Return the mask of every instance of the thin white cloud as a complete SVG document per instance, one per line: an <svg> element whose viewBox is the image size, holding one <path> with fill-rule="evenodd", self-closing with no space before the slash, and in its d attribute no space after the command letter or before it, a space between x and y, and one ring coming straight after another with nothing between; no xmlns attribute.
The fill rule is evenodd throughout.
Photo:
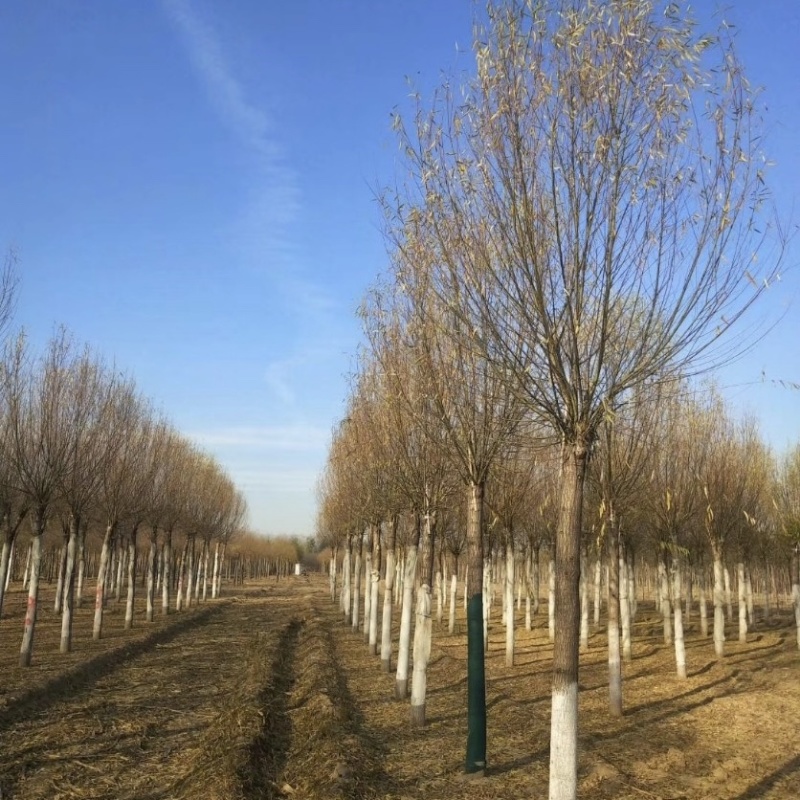
<svg viewBox="0 0 800 800"><path fill-rule="evenodd" d="M254 179L247 207L232 227L247 257L268 264L273 274L284 279L282 290L287 291L286 278L296 266L289 263L294 253L289 230L300 211L300 194L297 177L288 164L268 114L248 99L244 84L236 77L212 26L197 14L190 0L162 0L164 8L182 40L191 63L219 119L251 153L251 169Z"/></svg>
<svg viewBox="0 0 800 800"><path fill-rule="evenodd" d="M248 426L230 427L190 433L189 436L200 444L211 447L225 447L255 449L267 451L298 452L316 452L324 450L330 439L330 431L319 426L311 425L290 425L286 426L258 427Z"/></svg>
<svg viewBox="0 0 800 800"><path fill-rule="evenodd" d="M268 269L276 288L295 317L307 343L295 346L286 357L268 364L263 378L275 401L287 408L296 408L299 397L295 389L298 373L310 363L325 363L338 353L331 346L338 328L334 315L338 305L328 288L305 275L291 229L301 212L301 195L297 176L288 163L273 121L265 111L250 100L244 84L236 75L213 26L199 15L191 0L162 0L163 6L185 47L189 59L221 123L227 127L250 154L251 184L245 206L230 225L230 239L236 242L244 263L256 269Z"/></svg>

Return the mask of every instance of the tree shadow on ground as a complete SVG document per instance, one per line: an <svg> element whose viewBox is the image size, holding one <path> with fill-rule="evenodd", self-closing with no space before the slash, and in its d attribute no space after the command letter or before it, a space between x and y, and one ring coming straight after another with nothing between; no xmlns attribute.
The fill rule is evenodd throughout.
<svg viewBox="0 0 800 800"><path fill-rule="evenodd" d="M142 638L100 654L57 676L40 685L31 688L14 699L3 709L0 721L0 734L35 713L39 714L57 702L68 697L72 699L81 694L91 690L97 682L121 666L158 646L166 644L183 632L199 626L221 611L226 604L222 603L186 616Z"/></svg>

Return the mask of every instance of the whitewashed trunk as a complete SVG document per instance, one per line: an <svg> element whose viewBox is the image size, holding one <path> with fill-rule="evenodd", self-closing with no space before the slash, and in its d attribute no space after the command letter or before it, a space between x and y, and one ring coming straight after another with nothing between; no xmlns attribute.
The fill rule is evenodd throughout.
<svg viewBox="0 0 800 800"><path fill-rule="evenodd" d="M626 548L626 570L628 590L629 608L629 612L631 623L635 620L638 611L637 590L637 583L635 562L631 548Z"/></svg>
<svg viewBox="0 0 800 800"><path fill-rule="evenodd" d="M738 619L739 624L738 633L739 642L746 643L747 639L748 626L747 619L746 590L745 568L743 562L737 562L737 569Z"/></svg>
<svg viewBox="0 0 800 800"><path fill-rule="evenodd" d="M745 579L746 597L748 620L749 629L755 627L754 604L751 570L748 566L745 571Z"/></svg>
<svg viewBox="0 0 800 800"><path fill-rule="evenodd" d="M371 655L378 655L378 622L379 600L379 591L380 577L378 569L378 563L373 558L373 567L371 576L370 589L371 598L370 603L369 635L368 637L369 651Z"/></svg>
<svg viewBox="0 0 800 800"><path fill-rule="evenodd" d="M3 542L2 551L0 555L0 617L2 613L4 599L10 577L11 571L13 541L12 543L7 537Z"/></svg>
<svg viewBox="0 0 800 800"><path fill-rule="evenodd" d="M127 590L126 607L124 627L128 629L133 626L134 611L136 567L136 530L131 530L128 546L127 569Z"/></svg>
<svg viewBox="0 0 800 800"><path fill-rule="evenodd" d="M723 570L724 578L725 604L726 604L727 622L731 622L733 618L732 603L732 594L730 573L726 565Z"/></svg>
<svg viewBox="0 0 800 800"><path fill-rule="evenodd" d="M360 547L355 552L353 575L352 597L351 626L354 631L358 631L359 623L360 590L361 576L361 565L362 561Z"/></svg>
<svg viewBox="0 0 800 800"><path fill-rule="evenodd" d="M360 626L365 642L369 642L370 634L370 624L372 605L372 582L373 578L372 561L372 556L368 546L367 552L364 557L364 585L363 618Z"/></svg>
<svg viewBox="0 0 800 800"><path fill-rule="evenodd" d="M204 545L202 578L202 593L201 598L204 603L207 599L207 590L209 570L210 542L206 541Z"/></svg>
<svg viewBox="0 0 800 800"><path fill-rule="evenodd" d="M800 583L796 582L793 582L792 589L792 596L794 609L796 628L796 633L798 649L800 649Z"/></svg>
<svg viewBox="0 0 800 800"><path fill-rule="evenodd" d="M395 605L401 605L404 581L405 565L404 553L401 552L395 567L395 579L394 602Z"/></svg>
<svg viewBox="0 0 800 800"><path fill-rule="evenodd" d="M664 643L670 645L672 640L671 607L669 585L669 575L664 561L660 559L659 564L660 587L661 601L660 599L663 622L663 635Z"/></svg>
<svg viewBox="0 0 800 800"><path fill-rule="evenodd" d="M351 548L348 541L345 547L342 565L342 587L340 595L341 603L341 610L346 624L350 623L351 597Z"/></svg>
<svg viewBox="0 0 800 800"><path fill-rule="evenodd" d="M488 633L491 614L492 599L491 584L491 559L486 559L483 572L483 596L485 600L483 607L483 626L484 648L488 650Z"/></svg>
<svg viewBox="0 0 800 800"><path fill-rule="evenodd" d="M509 543L506 548L505 581L506 630L505 655L505 660L506 666L513 666L514 662L515 636L514 590L515 582L515 567L514 548L512 543Z"/></svg>
<svg viewBox="0 0 800 800"><path fill-rule="evenodd" d="M725 598L724 589L724 569L721 559L721 555L715 552L713 565L714 571L713 603L714 605L714 619L713 634L715 654L721 658L724 654L725 630L725 619L724 602Z"/></svg>
<svg viewBox="0 0 800 800"><path fill-rule="evenodd" d="M164 564L161 582L162 607L161 611L162 615L168 615L170 610L171 581L172 577L171 573L172 567L172 530L167 530L163 547L163 560Z"/></svg>
<svg viewBox="0 0 800 800"><path fill-rule="evenodd" d="M156 577L157 554L158 556L156 532L152 531L150 538L148 552L146 594L146 622L152 622L154 617Z"/></svg>
<svg viewBox="0 0 800 800"><path fill-rule="evenodd" d="M30 570L32 558L32 543L27 547L26 563L24 572L23 577L23 591L27 589L30 575Z"/></svg>
<svg viewBox="0 0 800 800"><path fill-rule="evenodd" d="M580 649L583 653L588 650L589 642L589 592L588 569L587 560L585 555L582 551L581 557L580 592Z"/></svg>
<svg viewBox="0 0 800 800"><path fill-rule="evenodd" d="M24 624L23 637L20 652L19 666L24 667L30 666L31 662L38 603L38 591L41 562L41 541L44 522L38 527L39 533L34 533L31 540L27 606Z"/></svg>
<svg viewBox="0 0 800 800"><path fill-rule="evenodd" d="M675 556L673 562L673 601L674 633L674 643L677 677L683 679L687 677L684 633L683 622L682 593L681 566L680 558Z"/></svg>
<svg viewBox="0 0 800 800"><path fill-rule="evenodd" d="M386 560L381 629L381 670L387 673L391 672L392 642L392 625L393 595L395 571L395 554L393 549L388 549L386 553Z"/></svg>
<svg viewBox="0 0 800 800"><path fill-rule="evenodd" d="M551 719L549 800L574 800L577 796L577 766L578 712L578 684L572 683L564 687L553 688L551 703Z"/></svg>
<svg viewBox="0 0 800 800"><path fill-rule="evenodd" d="M115 575L114 591L115 595L115 600L118 604L121 600L121 596L123 581L123 577L126 564L127 553L127 549L120 543L117 555L117 561Z"/></svg>
<svg viewBox="0 0 800 800"><path fill-rule="evenodd" d="M331 601L335 603L336 599L336 589L337 567L337 552L338 548L334 548L332 551L332 556L329 565L329 590Z"/></svg>
<svg viewBox="0 0 800 800"><path fill-rule="evenodd" d="M212 575L212 599L216 599L219 595L220 562L220 543L218 540L215 545Z"/></svg>
<svg viewBox="0 0 800 800"><path fill-rule="evenodd" d="M548 581L548 629L550 641L553 641L555 636L555 561L551 556L548 566L549 570Z"/></svg>
<svg viewBox="0 0 800 800"><path fill-rule="evenodd" d="M700 572L699 601L700 623L701 634L704 638L708 636L708 623L707 602L706 569L702 566Z"/></svg>
<svg viewBox="0 0 800 800"><path fill-rule="evenodd" d="M426 583L421 585L418 593L413 648L413 664L411 698L411 721L414 726L424 726L426 719L427 666L430 658L432 633L431 612L431 587Z"/></svg>
<svg viewBox="0 0 800 800"><path fill-rule="evenodd" d="M455 632L457 593L458 584L457 565L450 578L449 616L448 626L448 630L451 635Z"/></svg>
<svg viewBox="0 0 800 800"><path fill-rule="evenodd" d="M70 525L70 533L66 548L66 562L64 566L62 612L60 643L60 653L69 653L72 648L72 630L74 599L75 570L77 557L77 541L79 529L79 522L73 519Z"/></svg>
<svg viewBox="0 0 800 800"><path fill-rule="evenodd" d="M435 580L436 588L437 610L436 618L440 626L443 620L444 600L444 574L440 568L436 573Z"/></svg>
<svg viewBox="0 0 800 800"><path fill-rule="evenodd" d="M602 563L599 556L595 562L594 577L594 605L593 609L594 615L593 620L595 629L600 628L601 608L602 594L601 590L602 586Z"/></svg>
<svg viewBox="0 0 800 800"><path fill-rule="evenodd" d="M64 590L64 579L68 555L68 546L69 538L67 535L59 552L59 565L57 573L57 582L54 603L54 614L60 614L62 609Z"/></svg>
<svg viewBox="0 0 800 800"><path fill-rule="evenodd" d="M86 556L85 537L86 533L85 526L82 526L78 534L78 539L77 546L78 550L77 561L77 569L75 599L75 603L77 607L82 607L83 603L84 583L86 567Z"/></svg>
<svg viewBox="0 0 800 800"><path fill-rule="evenodd" d="M620 603L620 615L622 646L622 656L624 661L628 662L632 660L631 623L630 588L629 589L630 581L628 573L628 566L623 553L620 554L620 585L619 589Z"/></svg>
<svg viewBox="0 0 800 800"><path fill-rule="evenodd" d="M410 658L411 628L414 583L416 574L417 547L414 543L406 547L405 557L402 604L398 648L398 659L396 675L396 688L395 692L397 699L405 699L408 695L408 678Z"/></svg>

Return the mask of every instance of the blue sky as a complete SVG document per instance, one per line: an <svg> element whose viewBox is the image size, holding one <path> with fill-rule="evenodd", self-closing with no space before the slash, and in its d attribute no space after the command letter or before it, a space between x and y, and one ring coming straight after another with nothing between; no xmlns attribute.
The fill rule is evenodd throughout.
<svg viewBox="0 0 800 800"><path fill-rule="evenodd" d="M17 250L21 285L16 321L40 344L59 322L136 378L142 390L185 432L214 452L248 496L253 527L264 532L310 534L315 526L314 483L323 462L331 428L341 413L360 333L354 311L366 287L387 266L375 190L398 174L398 152L390 127L390 112L408 105L407 75L424 91L437 84L441 70L468 65L471 25L471 4L465 0L364 0L268 2L261 0L89 0L82 2L7 0L0 7L0 154L0 250ZM727 15L738 25L739 47L752 81L766 87L768 153L777 162L770 179L783 217L800 220L800 5L794 0L732 1ZM783 388L776 381L799 381L800 317L796 300L778 327L747 358L723 371L721 380L732 402L761 416L765 436L777 447L800 437L800 392ZM774 319L798 293L800 249L795 239L786 260L790 269L762 307ZM695 5L705 15L716 5L704 0Z"/></svg>

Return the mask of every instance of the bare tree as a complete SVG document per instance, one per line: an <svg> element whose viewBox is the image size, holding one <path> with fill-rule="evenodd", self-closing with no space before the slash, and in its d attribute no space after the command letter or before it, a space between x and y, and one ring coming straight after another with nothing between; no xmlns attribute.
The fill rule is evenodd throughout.
<svg viewBox="0 0 800 800"><path fill-rule="evenodd" d="M498 363L532 412L555 429L563 441L562 490L556 550L556 629L551 722L550 799L574 798L577 790L577 700L580 540L583 487L588 457L604 416L624 392L677 366L697 373L748 347L753 331L721 339L775 276L775 260L753 256L772 229L761 222L765 193L754 100L725 29L715 37L701 35L686 10L672 3L660 15L652 2L575 3L570 0L511 0L489 10L489 27L476 33L477 74L457 95L444 86L430 114L419 109L412 134L399 125L410 173L409 186L395 202L392 237L416 255L414 269L428 271L427 285L463 323L445 329L463 336L491 362Z"/></svg>
<svg viewBox="0 0 800 800"><path fill-rule="evenodd" d="M115 388L113 378L98 360L87 350L72 364L69 375L69 385L66 398L70 445L66 455L65 469L59 479L59 494L67 510L67 527L66 558L63 585L62 621L60 649L63 654L72 650L72 626L76 561L84 529L83 523L101 491L104 471L108 468L119 443L108 438L107 417L112 411Z"/></svg>
<svg viewBox="0 0 800 800"><path fill-rule="evenodd" d="M129 515L133 502L132 492L135 486L134 476L141 470L143 451L140 444L144 420L149 413L132 380L118 380L115 385L105 422L107 439L113 448L113 455L99 472L99 484L97 498L97 511L104 523L104 530L95 589L95 603L93 627L93 639L101 639L111 554L121 523Z"/></svg>
<svg viewBox="0 0 800 800"><path fill-rule="evenodd" d="M797 633L797 644L800 649L800 444L796 444L785 456L781 464L775 489L774 503L783 537L791 551L790 578Z"/></svg>
<svg viewBox="0 0 800 800"><path fill-rule="evenodd" d="M68 396L70 380L71 345L65 333L61 331L50 343L45 354L39 362L33 365L29 363L24 338L18 340L5 377L5 384L10 428L7 454L10 459L15 491L25 495L31 509L31 558L28 587L28 600L20 656L20 666L29 666L31 662L37 613L39 578L41 559L41 542L52 507L59 495L59 488L67 467L71 443Z"/></svg>

